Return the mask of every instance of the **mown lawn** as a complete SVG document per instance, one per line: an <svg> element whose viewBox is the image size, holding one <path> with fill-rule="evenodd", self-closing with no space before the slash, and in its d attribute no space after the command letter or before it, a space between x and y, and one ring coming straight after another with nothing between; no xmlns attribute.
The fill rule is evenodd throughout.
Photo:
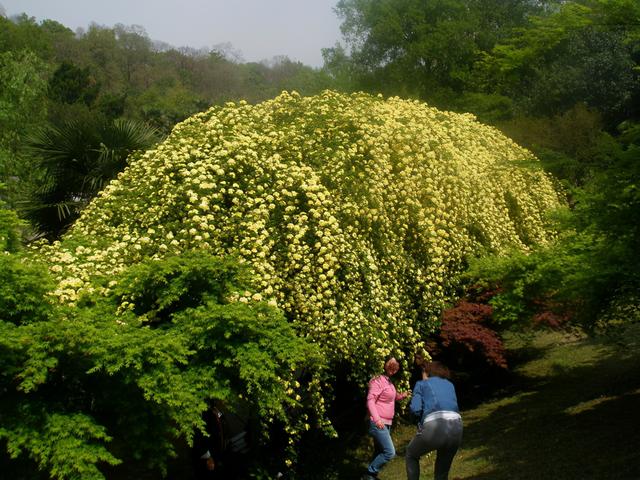
<svg viewBox="0 0 640 480"><path fill-rule="evenodd" d="M640 479L640 327L635 327L613 339L590 339L578 333L540 332L529 336L509 335L505 342L512 353L515 377L510 387L477 407L463 412L465 427L463 446L454 461L450 479L481 480L535 480ZM395 439L398 455L380 475L381 480L404 479L404 449L414 433L414 427L401 419L395 430ZM422 479L433 479L433 457L422 461Z"/></svg>

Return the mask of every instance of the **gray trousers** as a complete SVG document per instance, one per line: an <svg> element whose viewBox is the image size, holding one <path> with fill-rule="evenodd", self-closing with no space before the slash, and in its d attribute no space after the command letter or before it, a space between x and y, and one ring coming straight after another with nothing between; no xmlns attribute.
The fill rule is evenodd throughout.
<svg viewBox="0 0 640 480"><path fill-rule="evenodd" d="M463 426L461 419L449 419L439 418L423 424L418 432L407 447L405 459L407 475L407 480L419 480L420 474L419 457L431 451L437 450L434 480L447 480L452 461L462 441Z"/></svg>

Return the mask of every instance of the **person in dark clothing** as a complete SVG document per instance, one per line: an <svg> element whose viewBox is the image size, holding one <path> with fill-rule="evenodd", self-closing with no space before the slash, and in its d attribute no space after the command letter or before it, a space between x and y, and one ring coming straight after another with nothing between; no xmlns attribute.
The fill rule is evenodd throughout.
<svg viewBox="0 0 640 480"><path fill-rule="evenodd" d="M213 406L207 410L203 415L207 435L198 429L194 434L193 449L192 448L195 478L199 480L222 478L222 456L225 444L224 433L222 422L222 412Z"/></svg>
<svg viewBox="0 0 640 480"><path fill-rule="evenodd" d="M433 450L437 451L434 480L447 480L452 461L462 441L463 425L459 410L454 386L449 380L450 376L449 371L445 366L438 362L424 362L423 367L422 379L415 384L410 405L410 411L420 418L417 433L408 446L406 452L405 461L408 480L418 480L420 475L419 460L420 456Z"/></svg>
<svg viewBox="0 0 640 480"><path fill-rule="evenodd" d="M196 480L227 479L236 479L243 478L246 471L249 448L249 441L247 431L247 420L236 414L225 410L221 404L217 403L202 415L205 422L207 435L198 430L194 433L193 454L194 471Z"/></svg>

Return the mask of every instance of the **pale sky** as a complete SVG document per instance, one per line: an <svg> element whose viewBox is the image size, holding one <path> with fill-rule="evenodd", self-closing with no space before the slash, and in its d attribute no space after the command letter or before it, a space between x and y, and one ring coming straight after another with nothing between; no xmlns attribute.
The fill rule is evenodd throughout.
<svg viewBox="0 0 640 480"><path fill-rule="evenodd" d="M197 48L208 48L229 42L235 51L239 51L244 61L259 61L282 55L315 67L322 65L321 48L334 46L340 39L339 20L332 10L338 0L0 0L9 17L24 12L40 21L44 19L55 20L75 31L79 27L86 29L91 22L111 27L118 23L126 25L140 25L145 29L151 39L165 42L175 47L186 46Z"/></svg>

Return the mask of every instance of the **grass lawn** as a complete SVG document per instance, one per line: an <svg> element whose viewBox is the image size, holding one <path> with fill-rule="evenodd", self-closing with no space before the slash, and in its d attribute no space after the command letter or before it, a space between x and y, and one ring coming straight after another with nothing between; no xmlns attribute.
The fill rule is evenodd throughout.
<svg viewBox="0 0 640 480"><path fill-rule="evenodd" d="M475 408L462 412L465 426L463 445L455 459L449 479L482 480L524 480L557 479L561 480L640 479L640 327L636 326L614 339L590 339L578 333L540 332L530 336L512 335L505 338L507 347L512 353L512 366L516 377L510 387ZM399 456L384 468L380 480L405 479L403 451L415 432L414 427L401 419L395 429L394 440ZM433 479L433 456L421 461L422 479ZM364 454L367 445L356 450L356 454ZM367 458L362 456L360 466L364 465ZM358 478L348 476L338 478Z"/></svg>

